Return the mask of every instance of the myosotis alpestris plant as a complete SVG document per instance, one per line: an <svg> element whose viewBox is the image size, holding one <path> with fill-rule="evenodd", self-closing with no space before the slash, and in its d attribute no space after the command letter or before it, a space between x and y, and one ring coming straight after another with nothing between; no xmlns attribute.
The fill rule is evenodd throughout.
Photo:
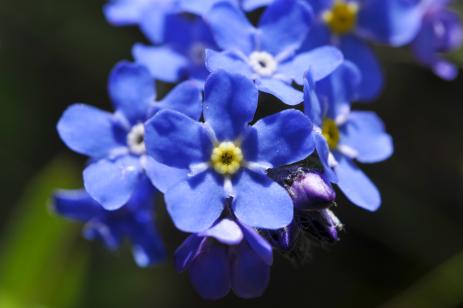
<svg viewBox="0 0 463 308"><path fill-rule="evenodd" d="M155 225L154 195L162 193L168 213L177 229L190 234L174 254L177 271L187 271L195 290L205 299L219 299L232 291L239 297L250 298L262 295L268 286L274 250L298 263L305 262L311 242L325 245L339 240L344 226L334 213L336 205L336 186L353 204L370 211L376 211L382 203L379 190L361 169L359 164L381 162L393 154L392 139L378 115L369 111L356 111L352 104L356 101L371 101L380 95L384 82L380 64L371 46L377 43L394 47L409 45L419 61L444 79L455 79L458 70L441 54L458 48L463 40L463 32L458 15L450 10L448 0L111 0L103 7L107 21L116 26L138 26L152 45L136 43L133 48L134 62L120 61L110 74L108 90L115 112L107 112L85 104L74 104L64 112L57 126L60 137L69 148L89 158L83 173L83 190L58 190L53 199L53 209L64 217L85 223L84 236L88 239L101 239L109 249L116 249L124 238L130 239L136 264L143 267L159 263L167 254ZM279 101L282 111L263 117L257 111ZM177 84L159 100L156 86L164 82Z"/></svg>

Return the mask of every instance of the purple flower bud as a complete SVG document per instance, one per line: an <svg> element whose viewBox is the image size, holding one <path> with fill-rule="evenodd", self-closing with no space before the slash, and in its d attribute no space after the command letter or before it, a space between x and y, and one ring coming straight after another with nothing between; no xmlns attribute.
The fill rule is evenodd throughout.
<svg viewBox="0 0 463 308"><path fill-rule="evenodd" d="M324 209L329 207L336 197L336 193L331 185L320 173L313 171L306 171L296 176L292 184L287 188L293 200L295 206L300 209L314 210L319 209Z"/></svg>
<svg viewBox="0 0 463 308"><path fill-rule="evenodd" d="M336 198L336 194L332 186L326 178L318 171L299 166L286 166L270 170L268 175L282 186L286 188L292 199L296 208L302 210L316 210L329 208Z"/></svg>
<svg viewBox="0 0 463 308"><path fill-rule="evenodd" d="M299 218L299 223L303 230L319 241L324 242L332 243L340 240L339 236L339 232L343 230L343 225L330 209L324 209L317 211L304 211L302 215Z"/></svg>

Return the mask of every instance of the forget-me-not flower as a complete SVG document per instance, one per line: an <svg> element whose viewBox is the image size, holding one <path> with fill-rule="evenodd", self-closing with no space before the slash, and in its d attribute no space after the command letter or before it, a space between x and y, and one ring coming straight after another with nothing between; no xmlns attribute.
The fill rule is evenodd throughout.
<svg viewBox="0 0 463 308"><path fill-rule="evenodd" d="M311 33L304 44L304 49L311 49L317 46L331 44L340 48L346 58L356 64L364 76L359 91L359 99L369 101L377 97L381 92L383 85L383 78L381 68L375 55L368 45L366 41L376 42L393 46L402 46L412 41L419 28L419 21L421 14L416 0L310 0L309 2L313 7L315 13L314 24Z"/></svg>
<svg viewBox="0 0 463 308"><path fill-rule="evenodd" d="M130 239L132 246L132 251L136 262L139 266L144 267L163 261L166 255L162 241L155 228L153 214L154 196L155 190L147 179L144 182L140 182L129 201L122 207L115 211L109 211L104 209L93 199L88 194L85 190L68 190L58 191L53 198L53 208L55 212L67 218L85 223L84 232L84 237L90 240L97 239L102 240L108 249L114 250L119 247L124 238Z"/></svg>
<svg viewBox="0 0 463 308"><path fill-rule="evenodd" d="M304 105L306 114L312 119L314 127L314 141L318 154L330 180L336 183L349 200L360 207L372 211L378 209L381 203L381 199L379 191L371 181L357 166L355 161L362 163L374 163L387 159L393 152L392 138L385 132L384 125L380 118L373 112L363 111L350 111L350 102L356 95L361 76L359 71L352 63L346 62L331 75L316 84L308 72L304 88L305 92Z"/></svg>
<svg viewBox="0 0 463 308"><path fill-rule="evenodd" d="M270 267L273 261L272 246L253 229L231 219L225 218L206 231L189 236L177 250L175 254L175 262L178 271L188 271L192 283L197 292L205 299L218 299L224 297L231 289L238 296L244 298L254 298L262 295L268 284L270 276Z"/></svg>
<svg viewBox="0 0 463 308"><path fill-rule="evenodd" d="M147 46L143 44L135 44L132 51L134 57L137 62L144 65L149 68L153 77L159 80L167 82L176 82L180 80L189 78L204 82L209 72L207 70L205 66L205 52L206 48L215 48L216 45L208 27L201 18L196 18L190 19L180 15L170 17L167 22L169 31L166 32L164 42L162 45ZM150 37L151 30L155 27L147 27L145 33Z"/></svg>
<svg viewBox="0 0 463 308"><path fill-rule="evenodd" d="M116 112L110 113L85 104L74 104L65 111L58 123L57 127L60 137L68 147L77 152L90 157L90 162L83 172L84 184L86 191L107 210L116 210L128 202L140 182L144 180L145 172L150 176L160 170L169 169L168 176L172 180L177 176L177 171L157 163L146 155L146 151L144 139L144 123L150 116L163 109L170 109L177 110L197 120L201 113L201 90L193 81L185 82L177 86L163 100L156 102L155 82L146 68L142 66L124 61L118 64L111 73L109 80L108 90ZM168 187L157 187L162 191Z"/></svg>
<svg viewBox="0 0 463 308"><path fill-rule="evenodd" d="M311 121L301 112L296 110L286 110L259 120L252 127L248 124L254 117L257 108L258 92L253 82L245 76L219 71L210 75L205 84L205 99L203 109L204 124L175 111L167 110L158 113L146 123L146 141L148 154L161 163L173 167L189 171L189 176L166 191L165 198L168 211L178 229L188 232L201 232L212 226L222 213L226 199L232 198L231 208L239 221L251 227L274 229L283 227L291 222L293 215L293 207L292 200L284 189L268 177L265 171L269 168L296 162L304 159L312 153L314 148L311 135L312 127Z"/></svg>
<svg viewBox="0 0 463 308"><path fill-rule="evenodd" d="M460 18L456 12L451 11L448 6L452 0L425 0L423 4L423 17L420 31L415 39L412 43L412 49L418 60L425 65L431 67L435 73L440 77L447 80L451 80L457 77L458 73L458 68L454 65L440 56L441 53L450 52L459 48L463 42L463 27Z"/></svg>
<svg viewBox="0 0 463 308"><path fill-rule="evenodd" d="M231 3L223 2L214 5L205 17L210 26L216 42L223 51L219 52L211 50L206 50L206 65L211 72L221 69L234 73L241 73L254 80L259 90L274 95L287 104L294 105L301 103L303 99L303 94L291 85L292 81L302 85L305 71L311 69L316 80L322 79L333 71L342 62L343 56L335 47L323 47L301 53L296 52L302 44L308 33L312 19L310 6L297 0L275 0L265 11L261 17L257 29L252 25L242 11Z"/></svg>

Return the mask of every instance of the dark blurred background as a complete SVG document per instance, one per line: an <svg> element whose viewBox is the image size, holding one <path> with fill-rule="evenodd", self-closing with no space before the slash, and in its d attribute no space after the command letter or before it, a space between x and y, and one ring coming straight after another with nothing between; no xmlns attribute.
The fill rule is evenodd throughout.
<svg viewBox="0 0 463 308"><path fill-rule="evenodd" d="M158 206L159 227L169 249L170 257L167 263L150 269L140 269L133 263L128 244L115 254L105 250L100 243L87 242L80 236L81 226L58 218L48 210L50 193L57 188L77 188L81 186L80 170L86 161L66 148L57 136L55 125L63 110L72 102L86 102L110 110L106 89L107 74L119 59L131 59L130 51L132 43L145 40L136 28L114 28L107 24L102 14L103 1L42 0L38 1L3 1L0 10L0 158L2 174L0 180L0 307L185 307L189 306L256 307L282 306L327 307L463 307L463 132L463 76L453 82L444 82L414 63L406 50L379 49L388 83L381 98L372 105L357 105L358 109L372 108L382 116L390 133L394 136L396 152L393 158L383 163L363 167L382 191L384 206L376 213L365 212L350 204L340 196L336 212L347 228L340 243L327 247L313 247L310 261L305 266L295 267L282 258L276 256L270 285L264 296L255 300L239 300L233 294L218 302L204 302L196 295L189 283L187 275L175 273L172 262L172 253L184 236L175 230L161 205ZM453 59L463 61L463 54L455 53Z"/></svg>

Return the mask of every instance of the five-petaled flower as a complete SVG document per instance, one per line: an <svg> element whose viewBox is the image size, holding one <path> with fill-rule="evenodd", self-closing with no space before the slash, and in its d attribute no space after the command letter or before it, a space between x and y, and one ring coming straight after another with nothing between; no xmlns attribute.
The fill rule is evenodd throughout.
<svg viewBox="0 0 463 308"><path fill-rule="evenodd" d="M374 163L387 159L393 152L392 138L386 133L382 121L375 113L366 111L350 111L350 103L356 96L361 77L357 68L351 62L346 62L327 78L317 83L313 81L309 72L305 81L305 99L304 104L306 114L313 120L315 146L328 178L336 183L350 201L363 208L372 211L378 209L381 203L380 193L376 187L364 173L358 168L354 162L356 160L361 163Z"/></svg>
<svg viewBox="0 0 463 308"><path fill-rule="evenodd" d="M247 123L252 121L257 108L258 92L251 80L241 75L218 71L208 78L205 85L205 98L203 110L204 123L196 121L178 112L169 110L159 112L145 124L147 152L156 160L171 167L188 170L189 175L166 191L165 198L167 208L176 226L181 230L188 232L201 232L212 226L222 213L225 200L232 198L231 208L239 221L251 227L274 229L283 227L291 222L293 215L293 205L291 199L286 191L266 175L266 169L303 160L312 153L314 148L311 135L312 127L311 121L301 112L296 110L286 110L260 120L251 126ZM159 176L158 180L162 182L164 177Z"/></svg>
<svg viewBox="0 0 463 308"><path fill-rule="evenodd" d="M213 6L205 18L209 24L216 42L224 51L217 52L210 49L206 50L206 66L212 72L219 70L243 74L255 81L256 85L260 91L272 94L288 105L295 105L303 102L303 94L292 86L292 80L302 86L305 71L310 68L316 80L320 80L328 75L338 66L342 63L343 57L339 50L333 47L322 47L306 52L298 52L299 48L308 34L312 18L311 10L309 6L297 0L275 0L264 12L259 22L258 28L254 27L239 8L227 2L221 2Z"/></svg>
<svg viewBox="0 0 463 308"><path fill-rule="evenodd" d="M210 299L218 299L223 297L232 289L237 296L244 298L254 298L262 295L268 284L270 276L270 267L273 262L272 249L269 243L252 228L248 227L241 223L226 218L221 220L206 231L189 236L177 250L175 254L176 269L181 272L187 270L190 275L190 279L194 287L203 298Z"/></svg>
<svg viewBox="0 0 463 308"><path fill-rule="evenodd" d="M145 181L140 182L129 201L120 209L113 211L106 210L92 198L88 194L85 190L63 190L56 192L53 198L53 208L55 212L69 219L80 221L85 223L84 232L84 237L90 240L97 239L101 239L109 249L114 250L118 248L125 237L131 240L134 259L139 266L144 267L158 263L164 260L166 256L165 250L161 239L154 225L153 212L153 205L155 190L150 182L145 177Z"/></svg>
<svg viewBox="0 0 463 308"><path fill-rule="evenodd" d="M117 111L113 114L85 104L74 104L65 111L58 123L57 128L62 139L68 147L79 153L90 156L90 161L83 173L85 190L107 210L115 210L126 204L145 175L145 171L150 176L160 170L166 169L170 179L175 178L178 172L160 164L151 159L146 155L144 131L144 121L157 112L166 109L178 110L194 119L198 119L201 113L201 92L199 87L192 81L185 82L177 86L163 100L156 102L155 82L145 67L123 61L114 68L109 79L109 93ZM162 192L165 187L158 187Z"/></svg>

